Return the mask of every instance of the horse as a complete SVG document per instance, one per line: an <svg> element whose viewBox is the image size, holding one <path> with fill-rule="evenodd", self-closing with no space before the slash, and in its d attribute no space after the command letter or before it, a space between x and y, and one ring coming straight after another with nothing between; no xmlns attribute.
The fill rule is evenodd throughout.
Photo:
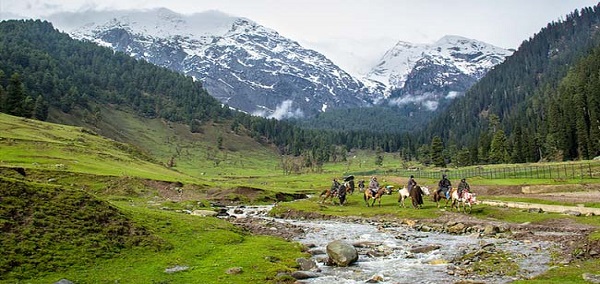
<svg viewBox="0 0 600 284"><path fill-rule="evenodd" d="M399 196L398 201L400 206L401 205L404 209L405 207L405 199L406 199L411 196L411 200L414 208L421 208L423 203L422 195L429 195L430 193L429 188L427 187L423 187L416 185L413 189L411 193L413 193L412 196L409 193L407 188L405 187L399 190Z"/></svg>
<svg viewBox="0 0 600 284"><path fill-rule="evenodd" d="M345 204L347 190L349 187L348 182L344 182L346 183L342 184L337 188L332 188L324 190L320 195L320 199L319 203L324 203L327 199L331 199L331 203L333 204L333 198L337 196L339 198L340 204L341 205Z"/></svg>
<svg viewBox="0 0 600 284"><path fill-rule="evenodd" d="M360 180L358 183L358 187L360 192L364 192L365 188L365 182L364 180Z"/></svg>
<svg viewBox="0 0 600 284"><path fill-rule="evenodd" d="M345 182L345 183L347 190L348 194L352 195L355 189L355 184L353 179L350 180Z"/></svg>
<svg viewBox="0 0 600 284"><path fill-rule="evenodd" d="M466 190L465 190L462 195L463 196L458 199L458 208L460 212L460 207L462 203L463 211L463 212L468 213L470 214L472 210L472 205L476 203L476 198L474 194Z"/></svg>
<svg viewBox="0 0 600 284"><path fill-rule="evenodd" d="M368 208L369 206L373 207L375 203L378 199L379 207L381 207L381 199L382 195L384 195L386 191L386 187L381 186L374 195L370 189L365 189L364 192L364 199L367 206ZM370 206L368 201L369 199L373 199L373 200Z"/></svg>
<svg viewBox="0 0 600 284"><path fill-rule="evenodd" d="M442 199L446 199L446 201L444 207L447 207L449 201L450 202L451 200L451 209L456 207L458 211L458 193L456 188L450 188L449 191L449 197L447 197L442 193L439 192L441 191L436 190L433 195L433 201L436 202L438 209L440 206L439 201Z"/></svg>

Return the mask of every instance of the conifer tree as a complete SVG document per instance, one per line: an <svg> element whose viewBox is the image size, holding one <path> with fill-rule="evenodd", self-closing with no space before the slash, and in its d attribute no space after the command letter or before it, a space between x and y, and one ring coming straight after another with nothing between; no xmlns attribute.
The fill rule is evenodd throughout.
<svg viewBox="0 0 600 284"><path fill-rule="evenodd" d="M48 114L48 105L47 103L41 95L37 95L39 96L36 98L34 107L33 112L33 118L43 121L47 120Z"/></svg>
<svg viewBox="0 0 600 284"><path fill-rule="evenodd" d="M14 73L9 80L6 97L5 106L6 113L17 116L25 116L24 102L26 97L24 87L19 74L18 73Z"/></svg>
<svg viewBox="0 0 600 284"><path fill-rule="evenodd" d="M507 143L505 135L503 130L498 130L494 135L490 145L489 158L489 163L495 164L504 163L507 156Z"/></svg>
<svg viewBox="0 0 600 284"><path fill-rule="evenodd" d="M433 164L439 167L445 167L446 165L445 160L443 154L444 148L442 140L439 136L435 136L432 140L431 145L431 160Z"/></svg>

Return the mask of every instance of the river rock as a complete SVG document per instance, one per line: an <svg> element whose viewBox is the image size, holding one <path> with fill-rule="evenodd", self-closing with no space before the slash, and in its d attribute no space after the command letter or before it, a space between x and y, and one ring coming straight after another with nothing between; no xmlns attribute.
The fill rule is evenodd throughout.
<svg viewBox="0 0 600 284"><path fill-rule="evenodd" d="M576 216L577 217L582 215L582 213L578 211L571 210L567 210L562 213L568 215L572 216Z"/></svg>
<svg viewBox="0 0 600 284"><path fill-rule="evenodd" d="M296 261L300 267L300 270L307 271L316 270L318 269L315 260L311 259L301 258L297 258Z"/></svg>
<svg viewBox="0 0 600 284"><path fill-rule="evenodd" d="M214 211L208 210L195 210L193 211L192 211L191 215L205 217L212 217L217 216L218 213Z"/></svg>
<svg viewBox="0 0 600 284"><path fill-rule="evenodd" d="M381 245L381 243L380 242L362 241L361 242L357 242L352 244L354 247L361 248L368 248L375 247Z"/></svg>
<svg viewBox="0 0 600 284"><path fill-rule="evenodd" d="M409 251L412 253L426 253L430 252L434 250L440 249L442 247L439 245L425 245L427 246L422 246L413 248Z"/></svg>
<svg viewBox="0 0 600 284"><path fill-rule="evenodd" d="M483 234L489 236L495 235L500 232L500 228L494 225L489 224L485 226L483 230Z"/></svg>
<svg viewBox="0 0 600 284"><path fill-rule="evenodd" d="M368 283L378 283L384 281L384 279L382 275L376 274L378 275L375 275L365 282Z"/></svg>
<svg viewBox="0 0 600 284"><path fill-rule="evenodd" d="M232 267L228 269L227 269L226 273L228 274L232 274L233 275L242 273L243 271L242 267Z"/></svg>
<svg viewBox="0 0 600 284"><path fill-rule="evenodd" d="M464 232L466 227L466 225L462 223L456 223L455 225L449 226L447 228L447 232L451 234L460 234Z"/></svg>
<svg viewBox="0 0 600 284"><path fill-rule="evenodd" d="M169 274L177 272L184 271L188 270L190 268L187 266L182 266L178 265L173 267L167 268L166 268L164 272Z"/></svg>
<svg viewBox="0 0 600 284"><path fill-rule="evenodd" d="M308 271L295 271L290 275L296 279L304 279L315 278L319 277L319 274L314 272Z"/></svg>
<svg viewBox="0 0 600 284"><path fill-rule="evenodd" d="M311 248L313 249L309 249L308 252L309 254L314 255L312 256L326 254L326 250L325 252L322 248Z"/></svg>
<svg viewBox="0 0 600 284"><path fill-rule="evenodd" d="M358 260L358 253L356 249L350 244L340 240L335 240L337 241L330 242L326 247L327 254L331 262L335 265L343 267L350 265Z"/></svg>
<svg viewBox="0 0 600 284"><path fill-rule="evenodd" d="M600 274L583 273L582 278L586 281L590 283L600 284Z"/></svg>

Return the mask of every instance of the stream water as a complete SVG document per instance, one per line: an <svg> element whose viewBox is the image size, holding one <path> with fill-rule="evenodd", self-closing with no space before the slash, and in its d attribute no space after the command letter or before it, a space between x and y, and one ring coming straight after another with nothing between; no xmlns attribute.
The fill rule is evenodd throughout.
<svg viewBox="0 0 600 284"><path fill-rule="evenodd" d="M523 242L509 239L480 237L479 234L455 235L432 232L421 232L406 226L390 226L383 228L379 223L360 222L354 223L338 221L273 219L265 216L270 207L246 207L243 214L235 214L230 210L231 214L239 218L249 214L266 218L279 222L284 222L303 227L306 233L295 238L299 242L313 247L311 250L320 270L319 277L301 280L305 283L361 283L378 278L377 283L434 283L453 282L464 280L464 276L449 273L452 260L470 252L492 246L496 249L508 253L513 261L519 265L520 269L518 274L521 279L537 275L549 269L550 256L552 243L544 242ZM359 258L356 263L348 267L340 267L326 266L323 261L327 259L326 250L327 244L335 240L342 240L350 244L367 244L365 248L358 248ZM489 283L506 283L516 280L515 276L506 276L498 273L470 279ZM412 249L426 246L440 247L424 253L411 252Z"/></svg>

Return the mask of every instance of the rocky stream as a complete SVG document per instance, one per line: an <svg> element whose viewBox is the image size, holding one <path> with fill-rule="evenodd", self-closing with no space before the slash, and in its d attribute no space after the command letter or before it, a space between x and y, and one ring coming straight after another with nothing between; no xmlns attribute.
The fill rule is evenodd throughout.
<svg viewBox="0 0 600 284"><path fill-rule="evenodd" d="M291 274L300 283L498 283L508 283L518 279L527 279L540 274L552 268L553 255L560 255L561 245L550 238L543 238L544 233L567 237L578 232L528 232L533 235L538 234L539 238L518 238L510 237L518 228L492 224L471 224L450 220L439 223L421 223L409 220L380 220L357 218L316 219L294 216L297 218L277 218L267 216L271 206L246 207L241 206L228 208L229 220L255 233L273 235L302 243L311 257L298 260L299 270ZM358 256L357 260L346 266L333 265L332 254L327 247L334 241L340 241L353 247Z"/></svg>

